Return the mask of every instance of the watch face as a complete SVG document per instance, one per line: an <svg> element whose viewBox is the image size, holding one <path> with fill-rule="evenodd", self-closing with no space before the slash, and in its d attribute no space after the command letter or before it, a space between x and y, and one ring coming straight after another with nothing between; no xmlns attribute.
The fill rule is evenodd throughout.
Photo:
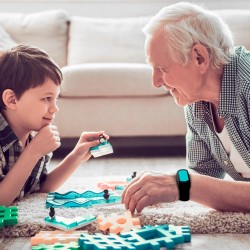
<svg viewBox="0 0 250 250"><path fill-rule="evenodd" d="M179 178L179 180L182 182L187 182L189 179L188 171L186 170L181 170L178 172Z"/></svg>

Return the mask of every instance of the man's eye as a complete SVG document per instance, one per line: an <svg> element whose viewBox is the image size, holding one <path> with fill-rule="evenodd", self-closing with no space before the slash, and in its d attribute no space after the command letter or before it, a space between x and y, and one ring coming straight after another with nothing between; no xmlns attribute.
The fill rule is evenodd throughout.
<svg viewBox="0 0 250 250"><path fill-rule="evenodd" d="M166 72L166 68L159 68L159 71L163 73Z"/></svg>

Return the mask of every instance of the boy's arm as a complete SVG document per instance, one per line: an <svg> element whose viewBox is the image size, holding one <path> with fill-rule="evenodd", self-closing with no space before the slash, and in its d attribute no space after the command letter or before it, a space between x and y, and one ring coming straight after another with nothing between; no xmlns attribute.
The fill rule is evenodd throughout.
<svg viewBox="0 0 250 250"><path fill-rule="evenodd" d="M63 184L77 168L80 164L83 161L87 161L91 156L91 155L89 151L90 148L96 146L100 143L99 140L100 135L104 134L105 138L109 139L108 135L105 135L103 131L99 132L90 132L82 133L78 142L72 152L68 154L62 162L53 170L48 174L46 180L40 190L40 192L53 192Z"/></svg>
<svg viewBox="0 0 250 250"><path fill-rule="evenodd" d="M23 186L30 175L34 167L40 158L48 153L53 151L59 147L60 143L58 140L58 134L56 126L46 126L39 130L39 131L29 144L25 147L23 151L14 165L4 178L0 183L0 205L10 206L14 200L20 192Z"/></svg>
<svg viewBox="0 0 250 250"><path fill-rule="evenodd" d="M27 179L30 175L35 165L39 159L39 156L33 153L30 149L32 149L27 147L20 156L17 161L5 177L0 183L0 205L9 206L11 205L14 200L18 195Z"/></svg>

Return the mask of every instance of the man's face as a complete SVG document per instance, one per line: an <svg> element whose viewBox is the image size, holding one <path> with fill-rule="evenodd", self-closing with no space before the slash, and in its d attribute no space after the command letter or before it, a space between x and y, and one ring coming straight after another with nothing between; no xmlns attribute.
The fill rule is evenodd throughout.
<svg viewBox="0 0 250 250"><path fill-rule="evenodd" d="M153 86L157 88L162 87L169 91L174 98L176 103L180 106L193 103L199 100L199 91L201 84L201 79L200 75L195 66L195 62L191 60L185 65L180 64L173 61L168 47L165 39L161 31L156 31L154 35L147 38L146 45L146 52L147 62L153 67L153 71L152 82Z"/></svg>
<svg viewBox="0 0 250 250"><path fill-rule="evenodd" d="M51 79L47 79L43 85L33 88L26 90L19 100L17 100L16 118L17 125L24 131L38 131L44 126L48 125L52 123L55 116L55 113L59 110L56 103L58 96L60 92L60 86L56 85Z"/></svg>

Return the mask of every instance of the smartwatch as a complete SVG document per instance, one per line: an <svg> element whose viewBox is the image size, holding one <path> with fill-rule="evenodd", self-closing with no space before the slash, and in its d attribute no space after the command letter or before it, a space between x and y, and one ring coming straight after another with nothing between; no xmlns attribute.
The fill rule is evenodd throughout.
<svg viewBox="0 0 250 250"><path fill-rule="evenodd" d="M176 175L177 183L179 191L179 200L184 201L188 201L189 199L190 186L191 186L189 174L188 170L184 169L179 169L181 170L178 170Z"/></svg>

